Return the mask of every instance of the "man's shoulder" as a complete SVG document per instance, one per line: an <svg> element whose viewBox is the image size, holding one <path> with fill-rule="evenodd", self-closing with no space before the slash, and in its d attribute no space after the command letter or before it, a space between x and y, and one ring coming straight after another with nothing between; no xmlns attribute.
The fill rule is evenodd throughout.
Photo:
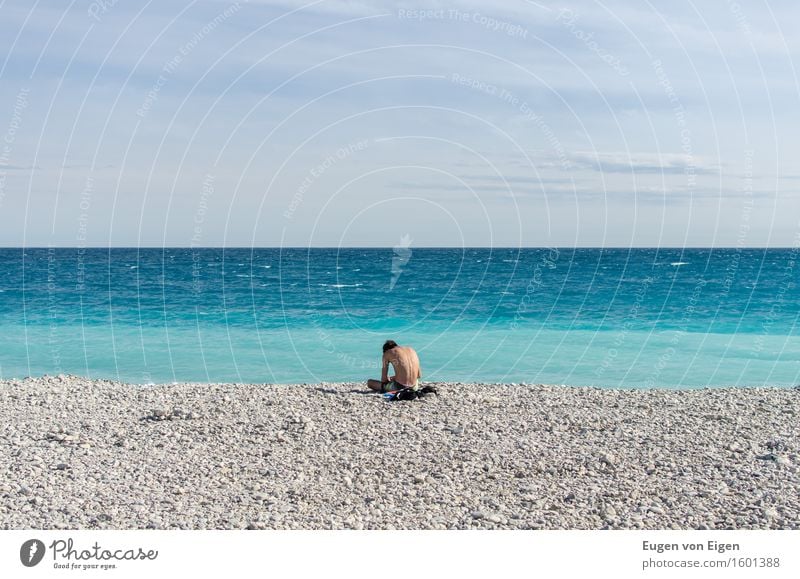
<svg viewBox="0 0 800 579"><path fill-rule="evenodd" d="M412 347L408 346L399 346L395 349L398 349L403 352L416 355L416 351Z"/></svg>

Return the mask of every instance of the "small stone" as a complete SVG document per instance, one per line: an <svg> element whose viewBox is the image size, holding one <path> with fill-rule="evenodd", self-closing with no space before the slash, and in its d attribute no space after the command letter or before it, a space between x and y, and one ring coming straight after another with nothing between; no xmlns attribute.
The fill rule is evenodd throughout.
<svg viewBox="0 0 800 579"><path fill-rule="evenodd" d="M616 462L616 457L613 453L609 452L602 452L599 457L600 462L610 466L613 466Z"/></svg>
<svg viewBox="0 0 800 579"><path fill-rule="evenodd" d="M774 519L779 517L779 513L776 509L772 507L768 507L763 510L763 514L766 518L770 519Z"/></svg>
<svg viewBox="0 0 800 579"><path fill-rule="evenodd" d="M665 511L662 507L658 506L652 506L648 508L648 511L654 514L659 515L664 515Z"/></svg>
<svg viewBox="0 0 800 579"><path fill-rule="evenodd" d="M416 484L420 484L425 483L427 477L423 474L419 474L414 476L414 483Z"/></svg>
<svg viewBox="0 0 800 579"><path fill-rule="evenodd" d="M775 439L767 442L765 446L770 450L780 452L788 450L788 444L784 441L779 439Z"/></svg>
<svg viewBox="0 0 800 579"><path fill-rule="evenodd" d="M54 464L54 469L57 470L62 470L60 471L66 470L70 468L68 464L64 463L59 463L55 465Z"/></svg>
<svg viewBox="0 0 800 579"><path fill-rule="evenodd" d="M779 455L772 452L766 454L755 457L760 460L768 461L772 461L781 466L790 466L791 462L789 458L783 455Z"/></svg>
<svg viewBox="0 0 800 579"><path fill-rule="evenodd" d="M487 518L488 514L487 513L483 511L477 510L478 511L473 511L471 514L472 519L477 520L479 520Z"/></svg>

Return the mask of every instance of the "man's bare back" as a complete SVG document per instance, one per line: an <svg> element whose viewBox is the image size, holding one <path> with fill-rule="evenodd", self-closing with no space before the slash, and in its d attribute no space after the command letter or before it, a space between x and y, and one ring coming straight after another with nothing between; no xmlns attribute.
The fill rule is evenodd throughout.
<svg viewBox="0 0 800 579"><path fill-rule="evenodd" d="M417 353L413 348L406 346L400 346L392 341L387 341L384 345L384 351L382 359L382 367L381 380L368 380L368 388L379 391L386 391L388 384L390 389L406 387L417 387L419 378L421 378L421 367ZM389 377L389 368L390 363L394 371L394 376Z"/></svg>

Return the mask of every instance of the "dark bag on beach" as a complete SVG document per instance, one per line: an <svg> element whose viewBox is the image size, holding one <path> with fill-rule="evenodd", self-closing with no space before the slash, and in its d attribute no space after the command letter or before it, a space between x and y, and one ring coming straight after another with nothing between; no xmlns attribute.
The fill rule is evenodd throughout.
<svg viewBox="0 0 800 579"><path fill-rule="evenodd" d="M398 401L412 400L423 397L428 394L439 394L433 386L426 386L417 390L410 388L404 388L394 393L394 396L389 400Z"/></svg>

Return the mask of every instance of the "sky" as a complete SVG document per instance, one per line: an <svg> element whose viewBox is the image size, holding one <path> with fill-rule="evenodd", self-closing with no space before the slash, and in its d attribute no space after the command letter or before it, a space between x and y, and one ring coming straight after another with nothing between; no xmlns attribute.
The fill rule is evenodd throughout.
<svg viewBox="0 0 800 579"><path fill-rule="evenodd" d="M0 2L0 245L5 246L426 246L614 246L792 246L800 244L800 202L798 36L792 32L800 14L797 2L756 0L563 2L499 1L495 2L273 1L9 1Z"/></svg>

